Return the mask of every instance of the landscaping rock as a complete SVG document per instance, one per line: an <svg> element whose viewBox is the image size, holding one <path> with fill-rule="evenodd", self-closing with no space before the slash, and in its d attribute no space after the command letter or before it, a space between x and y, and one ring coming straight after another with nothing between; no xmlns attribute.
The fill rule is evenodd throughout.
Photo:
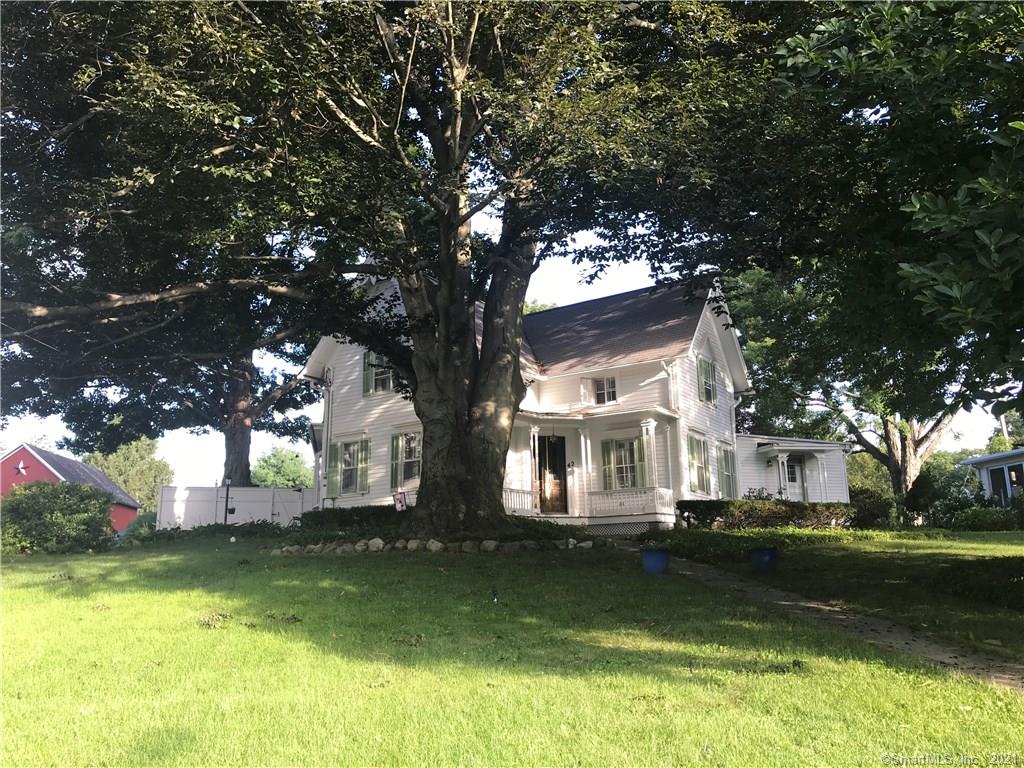
<svg viewBox="0 0 1024 768"><path fill-rule="evenodd" d="M430 539L426 544L426 549L430 552L439 552L443 551L445 547L444 543L441 542L434 539Z"/></svg>
<svg viewBox="0 0 1024 768"><path fill-rule="evenodd" d="M316 545L310 544L305 546L304 551L307 554L313 554L316 548Z"/></svg>
<svg viewBox="0 0 1024 768"><path fill-rule="evenodd" d="M466 541L461 544L461 551L467 553L475 553L479 552L480 547L477 541Z"/></svg>
<svg viewBox="0 0 1024 768"><path fill-rule="evenodd" d="M591 549L595 546L593 541L583 541L578 543L577 548L582 549Z"/></svg>
<svg viewBox="0 0 1024 768"><path fill-rule="evenodd" d="M568 545L566 540L558 539L559 540L554 540L554 544L557 549L562 550L566 549Z"/></svg>
<svg viewBox="0 0 1024 768"><path fill-rule="evenodd" d="M383 548L382 552L387 552L392 550L394 546L392 543L386 543Z"/></svg>
<svg viewBox="0 0 1024 768"><path fill-rule="evenodd" d="M406 540L402 539L398 539L394 544L394 550L405 550L407 545Z"/></svg>
<svg viewBox="0 0 1024 768"><path fill-rule="evenodd" d="M278 548L279 549L273 549L270 553L271 556L281 556L282 554L282 549Z"/></svg>
<svg viewBox="0 0 1024 768"><path fill-rule="evenodd" d="M495 540L485 540L480 543L479 548L481 552L493 552L497 550L499 545L499 542Z"/></svg>
<svg viewBox="0 0 1024 768"><path fill-rule="evenodd" d="M312 550L314 554L321 554L324 550L325 544L321 542L315 545Z"/></svg>
<svg viewBox="0 0 1024 768"><path fill-rule="evenodd" d="M332 552L336 549L337 545L335 542L329 542L324 545L323 552L325 554Z"/></svg>
<svg viewBox="0 0 1024 768"><path fill-rule="evenodd" d="M516 552L520 550L520 542L516 541L510 541L508 542L502 542L500 545L500 550L503 552Z"/></svg>
<svg viewBox="0 0 1024 768"><path fill-rule="evenodd" d="M528 551L537 551L541 549L541 545L537 541L533 540L523 540L521 543L521 549Z"/></svg>
<svg viewBox="0 0 1024 768"><path fill-rule="evenodd" d="M422 542L417 539L412 539L407 542L405 548L409 551L419 551L422 547Z"/></svg>
<svg viewBox="0 0 1024 768"><path fill-rule="evenodd" d="M368 544L367 540L358 540L354 546L355 552L365 552L368 548Z"/></svg>
<svg viewBox="0 0 1024 768"><path fill-rule="evenodd" d="M578 543L576 539L572 538L568 538L567 541L567 548L572 549L576 547Z"/></svg>
<svg viewBox="0 0 1024 768"><path fill-rule="evenodd" d="M445 545L447 552L456 553L461 552L461 542L450 542Z"/></svg>
<svg viewBox="0 0 1024 768"><path fill-rule="evenodd" d="M378 537L374 537L367 542L367 547L368 551L373 552L379 552L383 551L385 543L382 539Z"/></svg>
<svg viewBox="0 0 1024 768"><path fill-rule="evenodd" d="M355 546L351 543L347 542L343 542L337 547L336 552L338 554L351 554L355 552Z"/></svg>

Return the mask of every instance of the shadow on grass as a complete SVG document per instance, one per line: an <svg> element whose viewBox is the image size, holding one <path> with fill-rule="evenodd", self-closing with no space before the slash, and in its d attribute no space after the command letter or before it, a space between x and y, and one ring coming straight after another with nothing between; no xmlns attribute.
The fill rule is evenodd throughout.
<svg viewBox="0 0 1024 768"><path fill-rule="evenodd" d="M196 542L92 557L38 558L17 562L6 589L37 588L61 599L103 604L104 596L128 592L150 601L184 593L192 603L167 626L170 631L227 632L267 632L311 643L330 653L372 662L414 667L462 665L523 674L573 676L610 673L719 684L722 672L756 675L803 675L828 658L875 663L937 677L948 674L899 655L875 649L845 634L795 621L679 576L646 577L633 555L599 552L548 552L483 555L407 553L273 557L249 544L216 546ZM95 621L117 620L98 607Z"/></svg>

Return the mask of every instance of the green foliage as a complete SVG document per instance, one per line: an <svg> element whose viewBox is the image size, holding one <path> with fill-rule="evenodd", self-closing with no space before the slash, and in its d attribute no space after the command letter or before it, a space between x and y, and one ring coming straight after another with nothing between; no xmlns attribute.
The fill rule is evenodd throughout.
<svg viewBox="0 0 1024 768"><path fill-rule="evenodd" d="M937 591L947 591L971 601L998 606L1017 611L1024 611L1024 557L1000 557L977 559L959 559L936 574L935 587Z"/></svg>
<svg viewBox="0 0 1024 768"><path fill-rule="evenodd" d="M825 544L859 541L885 541L903 537L920 538L941 538L947 535L940 531L893 532L842 528L813 528L789 526L767 528L747 528L731 530L687 529L676 528L672 531L656 532L649 535L655 541L667 543L674 555L709 562L744 562L749 558L750 550L763 547L776 547L782 551L804 547L813 547Z"/></svg>
<svg viewBox="0 0 1024 768"><path fill-rule="evenodd" d="M144 515L155 514L161 486L171 484L173 480L173 470L169 463L156 457L157 443L155 439L144 437L122 446L110 454L91 453L82 460L100 469L118 485L141 504L140 514Z"/></svg>
<svg viewBox="0 0 1024 768"><path fill-rule="evenodd" d="M271 451L257 459L252 469L252 479L257 486L295 488L310 488L314 483L313 470L298 451L278 447L274 447Z"/></svg>
<svg viewBox="0 0 1024 768"><path fill-rule="evenodd" d="M850 505L836 502L804 502L764 498L746 498L742 499L700 500L680 500L675 504L682 519L691 521L699 527L712 527L729 529L783 527L788 526L815 528L824 528L848 525L854 510Z"/></svg>
<svg viewBox="0 0 1024 768"><path fill-rule="evenodd" d="M870 490L894 503L894 496L892 486L887 469L878 461L866 453L862 452L856 452L847 457L847 470L848 484L851 490L855 488Z"/></svg>
<svg viewBox="0 0 1024 768"><path fill-rule="evenodd" d="M1014 447L1013 441L999 432L990 438L985 450L986 453L998 453L1012 450Z"/></svg>
<svg viewBox="0 0 1024 768"><path fill-rule="evenodd" d="M300 528L318 531L338 531L359 528L378 529L382 531L395 530L408 519L409 513L397 511L393 505L369 505L343 508L326 508L310 510L300 516Z"/></svg>
<svg viewBox="0 0 1024 768"><path fill-rule="evenodd" d="M881 492L873 488L860 486L856 487L851 485L849 489L850 503L854 509L854 513L851 518L849 523L851 527L861 529L882 529L892 527L896 519L896 508L890 488L888 493Z"/></svg>
<svg viewBox="0 0 1024 768"><path fill-rule="evenodd" d="M108 545L113 533L110 517L112 496L91 486L68 483L52 483L40 481L15 487L3 498L2 513L3 546L5 550L24 552L40 551L50 553L60 553L102 549Z"/></svg>
<svg viewBox="0 0 1024 768"><path fill-rule="evenodd" d="M1021 530L1020 514L1015 509L975 503L977 504L954 510L948 517L948 527L953 530L974 531L998 531Z"/></svg>
<svg viewBox="0 0 1024 768"><path fill-rule="evenodd" d="M526 301L524 304L523 314L526 315L551 309L556 308L558 305L554 303L547 303Z"/></svg>
<svg viewBox="0 0 1024 768"><path fill-rule="evenodd" d="M958 466L959 462L977 453L969 449L956 451L937 451L925 462L911 490L904 499L905 507L912 512L926 514L940 501L974 496L982 489L973 468L965 466ZM930 524L940 525L939 522L926 518Z"/></svg>

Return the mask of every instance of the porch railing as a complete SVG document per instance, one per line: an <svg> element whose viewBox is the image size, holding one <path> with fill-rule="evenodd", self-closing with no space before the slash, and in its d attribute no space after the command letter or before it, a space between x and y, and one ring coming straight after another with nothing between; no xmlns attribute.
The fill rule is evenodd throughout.
<svg viewBox="0 0 1024 768"><path fill-rule="evenodd" d="M674 514L674 505L671 490L667 488L636 488L607 491L593 491L588 494L589 515L594 516L615 516L659 513Z"/></svg>
<svg viewBox="0 0 1024 768"><path fill-rule="evenodd" d="M513 514L539 514L540 510L540 496L539 491L535 491L522 489L503 488L503 503L507 512Z"/></svg>

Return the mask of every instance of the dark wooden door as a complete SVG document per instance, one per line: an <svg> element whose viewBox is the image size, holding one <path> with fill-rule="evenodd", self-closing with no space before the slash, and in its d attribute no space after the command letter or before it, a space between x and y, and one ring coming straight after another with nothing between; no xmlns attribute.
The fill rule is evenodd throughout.
<svg viewBox="0 0 1024 768"><path fill-rule="evenodd" d="M567 514L566 465L566 445L564 436L549 435L538 437L538 464L540 479L540 509L542 514Z"/></svg>

